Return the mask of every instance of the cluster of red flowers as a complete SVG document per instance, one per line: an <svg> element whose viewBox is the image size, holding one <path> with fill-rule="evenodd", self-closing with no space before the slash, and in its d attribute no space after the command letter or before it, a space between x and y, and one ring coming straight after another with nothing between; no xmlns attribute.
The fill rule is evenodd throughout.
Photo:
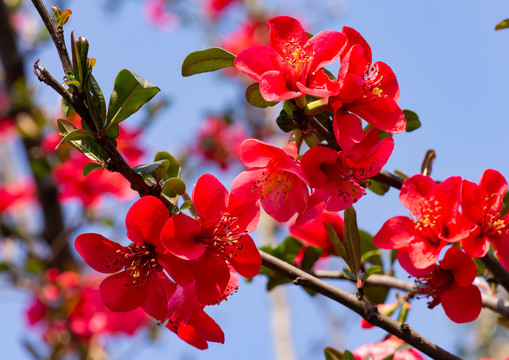
<svg viewBox="0 0 509 360"><path fill-rule="evenodd" d="M111 311L129 311L139 308L162 323L166 322L166 327L190 344L200 349L208 348L208 341L224 343L224 335L218 324L203 311L204 306L218 304L238 288L238 278L236 273L249 278L258 274L261 264L261 256L248 232L255 229L259 215L259 206L252 202L247 202L229 194L223 185L212 175L206 174L198 179L193 191L193 205L200 218L196 219L181 213L171 216L166 206L157 198L150 196L143 197L133 204L126 216L127 237L133 242L129 245L123 246L95 233L82 234L75 240L75 247L88 265L100 272L113 274L102 282L99 288L103 302Z"/></svg>
<svg viewBox="0 0 509 360"><path fill-rule="evenodd" d="M381 62L372 63L370 47L357 31L344 27L343 32L323 31L309 38L299 22L291 17L277 17L269 20L270 34L270 46L254 46L241 51L235 59L235 67L259 82L260 93L265 100L275 102L294 99L297 105L308 96L321 97L328 110L334 112L333 129L340 151L322 146L315 146L304 153L300 159L298 145L292 142L281 149L254 139L247 140L241 145L239 154L241 162L249 168L235 179L232 186L232 193L241 198L258 198L266 212L278 221L285 222L298 212L298 223L303 223L312 219L324 209L328 211L340 211L355 203L365 192L366 179L377 174L388 161L394 146L392 137L380 138L378 129L393 134L404 132L406 124L403 113L396 103L399 95L399 88L394 74L388 65ZM340 57L341 63L337 80L330 78L322 68ZM365 132L361 118L373 127Z"/></svg>
<svg viewBox="0 0 509 360"><path fill-rule="evenodd" d="M431 297L430 308L442 303L446 315L452 320L459 323L472 321L479 315L482 305L481 295L478 287L472 284L477 274L477 269L472 257L484 257L492 245L503 266L508 268L509 260L509 215L503 215L503 200L508 188L507 180L498 172L488 168L478 184L456 177L451 177L438 184L428 176L416 175L404 181L400 194L400 201L415 217L398 216L388 219L374 238L374 244L378 247L386 249L397 249L397 258L402 267L417 278L421 293ZM448 245L461 245L464 251L455 246L449 247L442 260L437 264L442 249Z"/></svg>
<svg viewBox="0 0 509 360"><path fill-rule="evenodd" d="M108 334L112 335L122 333L132 335L147 324L148 317L140 310L135 309L127 313L119 313L109 310L102 302L97 288L101 279L96 276L89 276L81 275L75 272L65 272L61 273L55 269L51 269L46 272L43 280L33 289L33 298L26 312L27 320L30 326L43 328L43 340L49 344L55 344L64 345L77 340L84 346L92 341L97 345L102 336Z"/></svg>

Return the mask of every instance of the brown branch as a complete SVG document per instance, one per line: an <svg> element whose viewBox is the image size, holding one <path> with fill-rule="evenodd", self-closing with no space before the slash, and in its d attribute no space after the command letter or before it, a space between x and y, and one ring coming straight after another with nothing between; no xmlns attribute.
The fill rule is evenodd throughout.
<svg viewBox="0 0 509 360"><path fill-rule="evenodd" d="M365 282L366 285L382 286L401 290L413 294L419 293L418 287L413 283L387 275L373 274ZM509 319L509 301L485 294L482 294L482 303L483 307L491 310ZM318 278L325 279L348 280L352 282L352 280L344 276L342 272L336 271L319 270L309 273Z"/></svg>
<svg viewBox="0 0 509 360"><path fill-rule="evenodd" d="M364 318L370 323L385 330L401 339L432 358L438 360L460 360L460 358L439 347L427 339L423 337L405 323L398 322L393 319L378 312L372 304L345 291L337 288L321 280L298 268L260 250L263 265L275 271L292 280L295 285L299 285L315 291L333 300L338 302L352 310Z"/></svg>
<svg viewBox="0 0 509 360"><path fill-rule="evenodd" d="M55 45L57 51L60 58L64 73L71 72L73 71L72 64L68 52L66 48L65 41L62 28L58 26L49 13L45 7L41 0L32 0L32 2L39 14L49 32L50 35Z"/></svg>
<svg viewBox="0 0 509 360"><path fill-rule="evenodd" d="M117 149L112 140L103 133L98 130L95 139L107 154L109 158L105 160L107 164L107 169L119 173L130 182L133 189L138 192L140 196L152 195L158 197L169 207L173 206L168 200L160 195L156 188L146 183L141 176L134 171L127 163ZM83 95L74 90L72 95L42 66L36 62L34 65L34 72L40 81L42 81L53 88L57 93L64 97L77 113L86 123L90 129L95 129L94 123L90 114L89 110L85 104ZM39 13L54 42L60 57L64 71L69 72L73 70L63 37L63 30L59 27L55 23L40 0L31 0Z"/></svg>
<svg viewBox="0 0 509 360"><path fill-rule="evenodd" d="M44 229L41 236L51 247L55 241L65 235L62 211L58 199L58 194L56 184L51 174L38 177L32 169L38 195L41 205L44 218ZM9 25L10 23L6 6L4 1L0 0L0 44L0 56L5 72L7 85L10 91L20 82L25 82L25 74L23 64L24 60L18 49L15 39L15 35ZM23 143L29 161L41 161L45 162L47 160L40 156L41 138L24 138ZM53 257L48 264L48 266L62 269L66 268L68 264L72 264L72 258L69 246L63 246L57 253L53 253ZM32 113L32 104L26 103L24 104L18 104L10 109L10 115L14 118L23 113ZM27 98L31 97L27 93Z"/></svg>
<svg viewBox="0 0 509 360"><path fill-rule="evenodd" d="M492 253L488 252L485 256L480 259L488 269L489 269L493 276L493 280L497 283L503 286L505 290L509 292L509 273L500 263L495 257Z"/></svg>

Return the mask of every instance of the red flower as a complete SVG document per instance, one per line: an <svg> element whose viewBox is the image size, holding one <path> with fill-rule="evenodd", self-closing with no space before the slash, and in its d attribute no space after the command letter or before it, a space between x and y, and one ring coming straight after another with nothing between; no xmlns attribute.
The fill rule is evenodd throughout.
<svg viewBox="0 0 509 360"><path fill-rule="evenodd" d="M230 52L236 54L249 47L265 44L269 41L269 32L266 26L266 22L258 19L249 18L244 22L231 34L226 38L221 41L221 47Z"/></svg>
<svg viewBox="0 0 509 360"><path fill-rule="evenodd" d="M365 188L360 184L367 184L366 179L375 175L380 171L387 161L391 154L395 143L392 138L388 137L379 142L377 130L373 129L361 141L350 148L346 148L339 152L325 147L319 146L309 149L302 157L301 162L302 168L311 185L314 189L311 195L306 213L298 219L299 224L314 217L324 208L329 211L338 211L343 210L354 203L365 193Z"/></svg>
<svg viewBox="0 0 509 360"><path fill-rule="evenodd" d="M166 327L178 335L183 340L201 350L208 348L208 341L222 343L224 343L224 333L216 322L207 314L203 311L204 305L197 299L194 283L184 287L178 286L170 300L168 305L169 309L169 320ZM227 287L222 295L218 300L219 302L235 291L238 286L238 277L232 274Z"/></svg>
<svg viewBox="0 0 509 360"><path fill-rule="evenodd" d="M64 200L71 199L80 199L84 207L96 207L101 204L102 199L105 194L111 194L123 199L124 197L134 195L128 183L119 173L108 172L101 169L94 170L86 176L83 175L83 169L90 160L81 154L73 151L71 157L65 162L57 166L54 170L55 177L59 186L60 198Z"/></svg>
<svg viewBox="0 0 509 360"><path fill-rule="evenodd" d="M372 360L381 360L385 359L391 355L394 354L393 360L424 360L421 354L413 348L399 351L396 350L407 343L398 338L393 335L390 335L382 341L372 344L363 345L354 351L353 354L356 360L366 360L370 354Z"/></svg>
<svg viewBox="0 0 509 360"><path fill-rule="evenodd" d="M241 144L239 155L241 162L250 168L239 175L232 183L232 194L240 199L256 201L260 199L262 207L271 217L280 222L287 222L296 212L301 213L306 209L308 195L307 181L298 161L298 151L295 142L290 142L282 149L254 139L248 139Z"/></svg>
<svg viewBox="0 0 509 360"><path fill-rule="evenodd" d="M328 233L326 223L330 224L333 227L341 242L343 237L343 233L344 221L342 217L339 213L322 210L315 218L299 226L295 221L291 221L289 231L291 235L305 244L297 256L298 260L302 256L307 246L315 246L319 247L323 250L322 257L326 257L330 255L338 255L331 241Z"/></svg>
<svg viewBox="0 0 509 360"><path fill-rule="evenodd" d="M372 63L371 49L363 37L356 30L344 26L343 31L348 40L348 46L342 54L342 60L338 76L339 88L338 93L328 100L335 111L335 121L340 121L347 112L351 112L359 116L378 129L391 133L400 133L405 131L406 123L403 112L396 103L399 97L399 86L393 72L389 66L382 62Z"/></svg>
<svg viewBox="0 0 509 360"><path fill-rule="evenodd" d="M482 308L482 300L480 291L478 287L472 284L477 275L477 268L473 260L466 254L457 247L453 246L448 249L439 265L435 264L423 269L419 269L414 266L405 249L398 252L398 259L402 267L413 276L416 276L420 294L424 294L428 297L432 298L428 305L430 309L441 303L447 316L453 321L457 323L463 323L475 320L478 316Z"/></svg>
<svg viewBox="0 0 509 360"><path fill-rule="evenodd" d="M230 278L229 264L241 275L249 278L258 274L261 264L261 257L252 239L247 233L255 229L259 214L259 207L253 202L243 202L228 193L224 186L213 176L209 174L203 174L198 180L193 191L193 204L200 218L196 220L187 215L181 214L174 215L167 221L161 234L161 241L165 248L178 257L185 260L192 260L196 267L196 289L198 301L206 305L215 303L224 292Z"/></svg>
<svg viewBox="0 0 509 360"><path fill-rule="evenodd" d="M99 234L89 233L78 236L74 244L77 250L89 266L102 273L111 273L115 274L103 280L100 286L101 297L105 305L112 311L129 311L140 307L153 317L161 321L166 319L168 301L175 288L175 284L171 281L163 270L163 265L172 275L173 269L166 266L173 263L174 257L167 253L160 243L160 233L169 216L169 211L159 199L151 196L146 196L134 203L127 214L126 219L127 237L134 242L126 247L111 241Z"/></svg>
<svg viewBox="0 0 509 360"><path fill-rule="evenodd" d="M504 205L503 200L508 188L507 180L496 170L489 169L484 172L478 185L467 180L463 180L462 196L462 214L471 221L472 231L469 237L462 240L462 244L463 248L467 254L473 257L483 257L489 250L492 242L496 252L502 264L509 269L509 214L503 215L501 213Z"/></svg>
<svg viewBox="0 0 509 360"><path fill-rule="evenodd" d="M146 0L145 5L145 17L147 22L157 27L162 30L167 31L171 31L175 29L178 25L179 21L178 17L174 14L170 12L165 9L165 0Z"/></svg>
<svg viewBox="0 0 509 360"><path fill-rule="evenodd" d="M208 116L202 124L200 128L196 143L192 148L192 152L206 160L214 162L221 167L225 171L231 163L238 160L238 150L241 143L246 137L246 132L243 126L238 123L229 123L225 118L217 116Z"/></svg>
<svg viewBox="0 0 509 360"><path fill-rule="evenodd" d="M398 216L388 219L373 239L375 246L386 249L398 249L398 260L402 249L406 250L414 267L423 269L437 262L441 249L448 244L460 241L469 235L469 223L459 212L461 177L450 177L437 185L430 177L422 175L416 175L405 180L399 196L401 203L415 215L416 220L403 216Z"/></svg>
<svg viewBox="0 0 509 360"><path fill-rule="evenodd" d="M6 184L0 184L0 214L6 211L9 211L18 206L23 205L31 201L35 198L35 186L30 180L26 179L19 179L18 181Z"/></svg>
<svg viewBox="0 0 509 360"><path fill-rule="evenodd" d="M338 58L346 43L346 38L342 33L335 31L323 31L309 39L305 31L297 20L291 17L279 16L268 21L270 29L270 46L256 46L248 48L238 54L235 60L235 66L241 71L260 83L260 93L266 101L282 101L302 96L306 94L323 97L332 95L337 92L338 86L337 82L331 81L321 68L326 65L331 63Z"/></svg>

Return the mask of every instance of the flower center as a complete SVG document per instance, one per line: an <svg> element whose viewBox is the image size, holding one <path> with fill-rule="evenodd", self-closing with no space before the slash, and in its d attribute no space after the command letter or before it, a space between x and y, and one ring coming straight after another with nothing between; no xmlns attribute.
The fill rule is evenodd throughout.
<svg viewBox="0 0 509 360"><path fill-rule="evenodd" d="M307 42L303 47L294 40L296 39L292 39L283 45L283 52L285 56L285 59L290 66L290 71L292 74L292 82L302 81L306 79L308 70L311 63L316 52L311 53L307 48L311 45Z"/></svg>
<svg viewBox="0 0 509 360"><path fill-rule="evenodd" d="M335 188L338 197L343 197L346 202L353 194L356 198L356 194L362 191L359 184L365 184L367 183L363 176L365 172L363 169L354 168L344 163L339 158L333 163L321 163L320 168L327 176L328 182Z"/></svg>
<svg viewBox="0 0 509 360"><path fill-rule="evenodd" d="M293 174L287 171L277 171L272 169L262 173L262 178L259 179L253 182L251 189L252 192L258 192L260 199L264 199L270 196L268 201L277 204L282 194L284 197L284 203L288 203L288 196L294 179Z"/></svg>
<svg viewBox="0 0 509 360"><path fill-rule="evenodd" d="M159 264L156 259L155 247L150 244L145 244L141 246L138 246L133 243L124 250L117 250L117 253L123 254L126 264L124 268L126 270L128 278L132 278L132 282L137 289L139 285L144 286L147 278L153 272L158 272L162 271L162 267Z"/></svg>
<svg viewBox="0 0 509 360"><path fill-rule="evenodd" d="M200 234L196 235L196 240L203 243L211 250L215 252L225 259L230 259L237 256L242 247L240 243L241 237L248 231L240 231L239 226L235 224L241 215L231 217L229 213L225 212L220 220L210 233Z"/></svg>
<svg viewBox="0 0 509 360"><path fill-rule="evenodd" d="M422 294L432 298L428 303L428 308L432 309L434 307L440 303L440 298L443 288L449 288L454 282L454 277L451 271L441 269L440 267L435 265L435 269L433 270L427 275L416 279L416 283L419 289L418 294Z"/></svg>
<svg viewBox="0 0 509 360"><path fill-rule="evenodd" d="M509 229L507 219L501 216L500 210L500 206L494 204L490 207L485 205L483 209L483 217L481 226L482 228L482 233L486 235L498 236L509 233ZM485 203L490 205L490 199L486 198ZM492 197L501 196L498 194L492 194Z"/></svg>
<svg viewBox="0 0 509 360"><path fill-rule="evenodd" d="M438 228L440 224L438 220L441 218L440 212L442 208L437 200L431 199L426 199L420 198L419 201L418 209L414 215L418 218L414 221L415 225L415 229L428 235L428 238L432 239L436 238L435 233L444 230Z"/></svg>
<svg viewBox="0 0 509 360"><path fill-rule="evenodd" d="M382 85L383 79L383 75L379 77L379 70L378 66L370 65L372 66L367 66L363 78L363 92L368 96L372 95L377 97L381 97L383 92Z"/></svg>

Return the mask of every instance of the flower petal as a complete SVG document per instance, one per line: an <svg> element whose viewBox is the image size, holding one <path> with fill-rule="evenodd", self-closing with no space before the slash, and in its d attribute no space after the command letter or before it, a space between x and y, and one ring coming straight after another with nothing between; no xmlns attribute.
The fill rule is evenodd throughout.
<svg viewBox="0 0 509 360"><path fill-rule="evenodd" d="M214 304L223 294L227 286L230 276L230 271L224 260L220 257L212 253L207 252L198 260L197 269L196 287L197 299L204 305Z"/></svg>
<svg viewBox="0 0 509 360"><path fill-rule="evenodd" d="M145 196L136 201L131 207L126 216L127 237L133 241L137 246L141 246L145 243L153 244L157 247L160 243L160 233L166 221L169 217L169 212L163 202L157 198L152 196Z"/></svg>
<svg viewBox="0 0 509 360"><path fill-rule="evenodd" d="M466 323L475 320L480 314L482 307L482 298L479 289L474 285L471 284L465 287L455 286L443 290L440 300L443 308L447 316L453 321L457 323Z"/></svg>
<svg viewBox="0 0 509 360"><path fill-rule="evenodd" d="M377 234L373 238L373 242L376 247L384 249L398 249L407 246L409 242L415 235L415 223L409 217L401 216L396 216L387 220Z"/></svg>
<svg viewBox="0 0 509 360"><path fill-rule="evenodd" d="M225 187L217 178L210 174L206 173L201 176L197 181L192 194L193 203L196 210L200 217L203 227L208 227L220 220L222 212L225 210L227 203L228 193Z"/></svg>
<svg viewBox="0 0 509 360"><path fill-rule="evenodd" d="M448 249L443 258L440 262L440 268L451 271L454 277L455 283L459 286L467 286L471 284L475 279L477 275L477 269L476 265L470 256L469 256L458 248L453 246Z"/></svg>
<svg viewBox="0 0 509 360"><path fill-rule="evenodd" d="M255 276L259 273L262 260L259 251L256 246L254 242L250 236L246 234L240 237L239 241L239 245L243 247L239 250L233 258L229 259L229 261L236 271L242 276L247 278L251 278Z"/></svg>
<svg viewBox="0 0 509 360"><path fill-rule="evenodd" d="M201 228L199 222L188 216L183 214L177 214L169 218L166 222L160 234L162 245L169 251L176 256L186 260L193 260L198 258L205 252L206 248L204 244L195 240L196 235L200 232Z"/></svg>
<svg viewBox="0 0 509 360"><path fill-rule="evenodd" d="M284 72L276 70L265 72L260 79L259 87L260 93L265 100L271 102L276 102L283 101L295 98L305 94L301 91L296 91L289 88L287 82L287 74Z"/></svg>
<svg viewBox="0 0 509 360"><path fill-rule="evenodd" d="M125 259L123 255L116 251L121 251L125 248L119 244L112 241L99 234L93 233L86 233L78 236L75 241L75 248L89 266L95 270L102 273L112 273L120 271L125 266Z"/></svg>
<svg viewBox="0 0 509 360"><path fill-rule="evenodd" d="M285 57L286 44L291 40L302 47L307 43L309 38L299 21L289 16L279 16L271 19L268 22L270 30L270 45L283 57Z"/></svg>
<svg viewBox="0 0 509 360"><path fill-rule="evenodd" d="M122 312L134 310L142 304L147 298L148 294L148 290L146 286L138 285L134 285L132 276L129 275L127 271L122 271L122 272L109 276L102 281L99 287L103 303L112 311Z"/></svg>
<svg viewBox="0 0 509 360"><path fill-rule="evenodd" d="M270 46L253 46L255 47L250 47L240 52L236 57L234 61L234 64L236 68L243 72L256 81L260 81L261 76L266 72L273 70L284 69L285 63L284 59Z"/></svg>

